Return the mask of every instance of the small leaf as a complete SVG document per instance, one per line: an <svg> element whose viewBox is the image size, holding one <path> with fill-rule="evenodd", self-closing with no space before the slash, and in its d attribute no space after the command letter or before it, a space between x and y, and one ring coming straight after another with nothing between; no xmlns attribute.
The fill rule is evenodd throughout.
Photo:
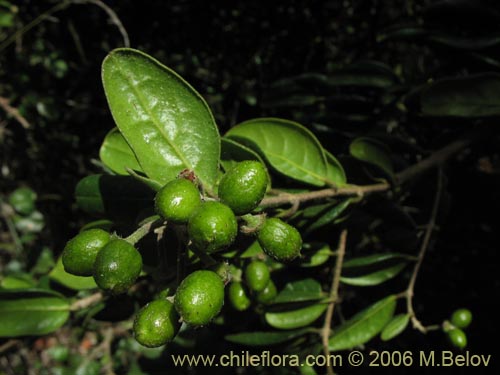
<svg viewBox="0 0 500 375"><path fill-rule="evenodd" d="M397 253L380 253L367 256L354 258L347 260L343 263L343 269L347 269L351 268L367 266L374 265L392 260L415 260L416 258L405 254Z"/></svg>
<svg viewBox="0 0 500 375"><path fill-rule="evenodd" d="M277 171L293 179L315 186L324 186L327 179L327 164L325 155L320 143L310 131L301 125L291 121L275 118L260 118L247 121L235 126L226 133L226 137L234 140L254 150L266 159L269 165Z"/></svg>
<svg viewBox="0 0 500 375"><path fill-rule="evenodd" d="M448 78L435 81L419 92L421 113L426 116L448 116L472 118L479 117L496 116L500 115L500 104L497 99L500 95L500 74L494 73L485 73L466 77L454 78Z"/></svg>
<svg viewBox="0 0 500 375"><path fill-rule="evenodd" d="M264 164L264 163L260 156L255 152L251 149L229 138L223 137L221 140L221 163L225 171L227 171L236 165L236 163L241 161L248 160L255 160L259 161Z"/></svg>
<svg viewBox="0 0 500 375"><path fill-rule="evenodd" d="M185 81L176 73L148 55L136 50L120 48L113 51L105 58L102 68L102 78L107 100L117 126L134 152L142 168L148 177L163 184L173 179L185 168L193 170L207 191L213 191L218 175L220 148L220 141L217 127L212 114L205 100Z"/></svg>
<svg viewBox="0 0 500 375"><path fill-rule="evenodd" d="M296 309L287 311L267 312L265 314L265 319L268 324L274 328L287 330L299 328L308 326L320 317L326 309L328 305L327 304L319 303Z"/></svg>
<svg viewBox="0 0 500 375"><path fill-rule="evenodd" d="M344 169L338 160L328 151L324 150L325 156L326 154L327 166L326 177L328 183L337 186L335 187L340 187L346 184L347 181Z"/></svg>
<svg viewBox="0 0 500 375"><path fill-rule="evenodd" d="M349 149L352 156L357 159L375 166L382 170L387 176L393 179L394 173L393 165L386 146L377 140L365 137L361 137L353 140L350 145Z"/></svg>
<svg viewBox="0 0 500 375"><path fill-rule="evenodd" d="M153 207L154 192L142 183L137 181L133 177L127 176L91 175L82 179L77 185L75 191L76 201L79 207L87 213L95 215L105 215L112 219L120 220L135 219L138 213L149 207Z"/></svg>
<svg viewBox="0 0 500 375"><path fill-rule="evenodd" d="M248 248L242 251L240 250L234 250L227 252L222 253L221 255L225 258L232 258L237 256L239 258L251 258L255 257L260 254L263 254L263 251L258 241L254 241Z"/></svg>
<svg viewBox="0 0 500 375"><path fill-rule="evenodd" d="M99 155L102 162L110 169L114 172L121 175L128 175L127 168L137 171L142 171L142 170L133 151L117 128L113 128L106 136L100 148Z"/></svg>
<svg viewBox="0 0 500 375"><path fill-rule="evenodd" d="M329 351L337 351L354 348L367 342L377 335L387 324L392 319L396 306L396 295L391 295L365 308L350 319L338 327L337 327L329 341Z"/></svg>
<svg viewBox="0 0 500 375"><path fill-rule="evenodd" d="M309 329L300 329L298 330L289 331L281 332L283 331L271 332L244 332L233 334L226 335L225 339L230 342L251 346L258 346L273 345L283 343L301 336L307 333Z"/></svg>
<svg viewBox="0 0 500 375"><path fill-rule="evenodd" d="M48 291L32 289L20 290L0 291L0 337L15 337L33 335L43 335L55 331L65 323L69 316L69 301L55 293Z"/></svg>
<svg viewBox="0 0 500 375"><path fill-rule="evenodd" d="M387 341L392 339L402 333L408 325L410 318L409 314L399 314L394 316L392 320L388 323L382 331L380 336L383 341Z"/></svg>
<svg viewBox="0 0 500 375"><path fill-rule="evenodd" d="M101 220L96 220L88 223L84 225L84 226L80 228L80 232L91 229L101 229L110 232L115 224L110 220L106 219L99 219Z"/></svg>
<svg viewBox="0 0 500 375"><path fill-rule="evenodd" d="M3 278L0 283L0 288L7 289L24 289L31 288L35 287L36 283L33 279L29 274L18 274L14 275L10 275Z"/></svg>
<svg viewBox="0 0 500 375"><path fill-rule="evenodd" d="M307 235L316 230L322 227L331 223L341 215L350 205L356 198L346 198L333 207L323 214L317 219L309 226L305 229L304 234Z"/></svg>
<svg viewBox="0 0 500 375"><path fill-rule="evenodd" d="M287 283L283 289L276 297L273 301L274 304L287 303L291 303L309 301L318 300L323 298L324 296L323 292L321 288L321 284L312 278L307 278L309 279L304 279Z"/></svg>
<svg viewBox="0 0 500 375"><path fill-rule="evenodd" d="M77 276L67 273L64 269L62 262L62 258L60 256L55 266L49 274L50 280L54 281L70 289L77 290L84 290L97 288L97 285L94 280L92 276L87 277Z"/></svg>
<svg viewBox="0 0 500 375"><path fill-rule="evenodd" d="M332 250L328 244L321 243L319 244L303 244L302 255L298 261L299 266L304 268L315 267L319 266L325 263L333 254Z"/></svg>
<svg viewBox="0 0 500 375"><path fill-rule="evenodd" d="M408 263L399 263L389 267L372 273L356 277L350 277L342 276L339 280L345 284L356 286L371 286L378 285L394 277L400 273L405 267Z"/></svg>

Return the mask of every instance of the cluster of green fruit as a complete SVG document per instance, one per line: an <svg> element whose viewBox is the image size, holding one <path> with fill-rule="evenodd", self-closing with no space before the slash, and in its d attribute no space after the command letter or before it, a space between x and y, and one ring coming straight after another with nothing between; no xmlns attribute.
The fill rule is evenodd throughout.
<svg viewBox="0 0 500 375"><path fill-rule="evenodd" d="M467 345L467 337L464 331L470 324L472 320L472 315L471 311L465 308L461 308L454 311L451 316L449 324L445 324L445 331L452 345L460 349L464 349Z"/></svg>
<svg viewBox="0 0 500 375"><path fill-rule="evenodd" d="M269 183L267 172L262 163L255 161L243 161L238 163L221 178L218 188L218 199L203 198L192 176L182 176L169 182L158 191L155 198L155 210L167 224L184 227L188 237L187 248L197 254L210 255L227 250L234 242L238 233L238 216L244 216L244 222L253 224L252 230L264 252L278 262L287 262L299 256L302 245L302 239L297 229L278 218L267 218L263 215L253 216L249 213L257 208L264 197ZM197 270L186 276L177 287L175 296L155 300L147 304L138 312L134 324L134 333L138 342L149 347L161 346L174 338L182 321L193 327L207 325L220 311L224 302L225 280L216 272L209 270ZM63 252L62 260L66 271L78 276L93 276L97 285L105 291L114 294L124 293L134 284L142 269L142 257L132 243L100 229L91 229L82 232L68 242ZM277 292L266 264L261 261L253 261L245 268L245 282L257 302L264 304L273 299ZM232 281L227 294L231 304L236 310L243 311L251 304L242 281Z"/></svg>

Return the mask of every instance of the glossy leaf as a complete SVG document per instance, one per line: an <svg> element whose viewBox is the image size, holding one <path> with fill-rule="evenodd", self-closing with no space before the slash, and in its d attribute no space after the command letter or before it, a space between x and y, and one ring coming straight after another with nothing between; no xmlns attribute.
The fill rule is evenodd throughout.
<svg viewBox="0 0 500 375"><path fill-rule="evenodd" d="M326 309L328 304L319 303L296 309L284 311L268 312L265 313L265 319L268 324L274 328L287 330L305 327L311 324L321 316Z"/></svg>
<svg viewBox="0 0 500 375"><path fill-rule="evenodd" d="M349 149L350 153L354 158L373 165L382 170L387 176L392 178L394 174L394 170L392 162L385 145L375 139L366 137L361 137L353 140L350 145Z"/></svg>
<svg viewBox="0 0 500 375"><path fill-rule="evenodd" d="M408 325L410 318L409 314L399 314L394 316L392 320L388 323L381 333L380 337L383 341L387 341L392 339L400 334L405 330Z"/></svg>
<svg viewBox="0 0 500 375"><path fill-rule="evenodd" d="M280 331L274 332L244 332L233 334L226 335L225 338L227 341L239 344L251 346L258 346L273 345L283 343L301 336L309 331L306 329L299 329L297 330L281 332Z"/></svg>
<svg viewBox="0 0 500 375"><path fill-rule="evenodd" d="M277 171L293 179L315 186L323 186L327 178L327 164L325 154L319 142L311 132L300 124L291 121L275 118L260 118L244 122L230 129L225 136L245 145L263 156L271 167Z"/></svg>
<svg viewBox="0 0 500 375"><path fill-rule="evenodd" d="M500 103L497 99L500 95L500 74L494 73L485 73L466 77L442 79L434 82L420 92L420 109L422 114L428 116L443 116L466 117L472 118L477 117L497 116L500 115Z"/></svg>
<svg viewBox="0 0 500 375"><path fill-rule="evenodd" d="M226 171L230 169L235 166L237 162L247 160L256 160L264 163L261 157L255 152L251 149L229 138L223 137L221 140L221 163L223 167Z"/></svg>
<svg viewBox="0 0 500 375"><path fill-rule="evenodd" d="M31 289L22 290L0 291L0 337L15 337L33 335L43 335L55 331L65 323L69 316L69 301L55 293L47 291Z"/></svg>
<svg viewBox="0 0 500 375"><path fill-rule="evenodd" d="M113 128L106 136L100 148L99 155L102 162L110 169L114 172L121 175L128 175L126 168L129 168L136 171L142 171L140 166L134 153L123 136L121 134L117 128Z"/></svg>
<svg viewBox="0 0 500 375"><path fill-rule="evenodd" d="M142 168L148 177L163 184L173 179L185 168L193 170L208 191L212 191L217 181L220 150L220 141L217 127L212 114L205 100L185 81L176 73L148 55L134 49L116 49L109 54L103 62L102 77L107 100L117 126L134 152Z"/></svg>
<svg viewBox="0 0 500 375"><path fill-rule="evenodd" d="M329 351L336 351L350 349L366 343L382 331L382 330L392 318L396 307L396 296L391 295L371 305L358 313L338 327L334 328L334 332L329 341Z"/></svg>
<svg viewBox="0 0 500 375"><path fill-rule="evenodd" d="M347 260L343 263L343 269L346 269L358 267L369 266L378 264L393 260L415 260L416 258L405 254L397 253L380 253L367 256L354 258Z"/></svg>
<svg viewBox="0 0 500 375"><path fill-rule="evenodd" d="M53 268L49 274L49 278L53 281L66 287L70 289L77 290L84 290L97 288L97 285L94 280L92 276L87 277L77 276L70 274L65 271L63 266L61 257L59 257L54 268Z"/></svg>
<svg viewBox="0 0 500 375"><path fill-rule="evenodd" d="M274 304L287 303L291 303L309 301L318 300L323 298L324 296L323 292L321 288L321 284L312 278L307 278L309 279L304 279L287 283L283 289L276 297L273 301Z"/></svg>
<svg viewBox="0 0 500 375"><path fill-rule="evenodd" d="M327 162L327 167L326 176L329 184L336 185L334 186L340 187L346 184L347 181L344 169L338 160L328 151L324 150Z"/></svg>
<svg viewBox="0 0 500 375"><path fill-rule="evenodd" d="M371 286L378 285L396 276L404 269L407 264L406 262L400 263L394 265L375 272L360 276L354 277L349 277L343 276L339 279L345 284L356 286Z"/></svg>
<svg viewBox="0 0 500 375"><path fill-rule="evenodd" d="M148 187L129 176L91 175L82 179L77 185L75 191L76 201L79 207L87 213L97 215L104 215L107 217L118 220L134 219L136 215L144 209L153 206L154 192Z"/></svg>

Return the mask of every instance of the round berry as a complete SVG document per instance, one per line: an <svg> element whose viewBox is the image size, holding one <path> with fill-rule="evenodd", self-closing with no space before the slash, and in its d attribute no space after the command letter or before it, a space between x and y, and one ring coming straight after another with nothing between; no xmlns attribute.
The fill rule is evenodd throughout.
<svg viewBox="0 0 500 375"><path fill-rule="evenodd" d="M113 294L118 294L126 292L132 286L142 270L142 257L135 247L128 242L122 239L114 239L109 242L97 255L94 266L94 270L93 274L96 284L102 289Z"/></svg>
<svg viewBox="0 0 500 375"><path fill-rule="evenodd" d="M90 229L80 233L67 242L62 254L62 261L65 271L71 274L79 276L92 276L94 263L99 252L110 240L110 234L102 229Z"/></svg>
<svg viewBox="0 0 500 375"><path fill-rule="evenodd" d="M181 283L177 289L174 300L174 304L176 309L183 321L192 326L199 326L207 324L220 312L224 302L224 284L219 275L212 271L204 270L198 270L187 276Z"/></svg>
<svg viewBox="0 0 500 375"><path fill-rule="evenodd" d="M188 234L194 246L199 250L208 253L212 253L226 248L233 243L237 234L238 228L236 217L229 207L219 202L212 201L203 203L195 212L188 222Z"/></svg>
<svg viewBox="0 0 500 375"><path fill-rule="evenodd" d="M470 324L472 320L472 314L470 310L463 308L454 311L451 317L451 322L455 327L460 328L467 328Z"/></svg>
<svg viewBox="0 0 500 375"><path fill-rule="evenodd" d="M464 349L467 345L467 339L466 334L462 330L458 328L454 328L447 332L448 337L452 345L459 349Z"/></svg>
<svg viewBox="0 0 500 375"><path fill-rule="evenodd" d="M265 263L261 261L251 261L247 266L244 274L246 283L250 290L257 292L262 291L266 287L270 280L270 274L269 269Z"/></svg>
<svg viewBox="0 0 500 375"><path fill-rule="evenodd" d="M200 194L197 187L189 180L180 178L169 182L158 191L155 198L155 208L158 214L168 221L171 221L175 223L186 223L192 215L195 210L200 206L201 202Z"/></svg>
<svg viewBox="0 0 500 375"><path fill-rule="evenodd" d="M246 310L250 307L251 303L244 286L241 282L232 282L229 286L228 291L228 295L230 303L233 308L238 311L242 311Z"/></svg>
<svg viewBox="0 0 500 375"><path fill-rule="evenodd" d="M238 163L223 176L219 184L218 193L220 200L231 208L235 214L240 215L246 214L256 208L264 196L268 185L268 176L265 168L262 163L252 160L246 160Z"/></svg>
<svg viewBox="0 0 500 375"><path fill-rule="evenodd" d="M133 328L134 335L137 341L144 346L149 347L159 347L173 340L180 327L179 317L172 303L164 299L152 301L140 309L135 318Z"/></svg>
<svg viewBox="0 0 500 375"><path fill-rule="evenodd" d="M300 234L296 228L284 222L278 218L271 218L266 220L260 229L257 236L258 241L265 253L280 262L288 262L299 256L302 245L302 239Z"/></svg>

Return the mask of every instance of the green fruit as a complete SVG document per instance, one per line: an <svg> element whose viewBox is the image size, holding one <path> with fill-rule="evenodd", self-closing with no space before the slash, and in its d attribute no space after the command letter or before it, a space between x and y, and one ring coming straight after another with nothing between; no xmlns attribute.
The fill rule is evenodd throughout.
<svg viewBox="0 0 500 375"><path fill-rule="evenodd" d="M99 252L110 240L110 234L102 229L90 229L80 233L70 240L69 240L64 249L62 255L62 261L65 271L74 275L81 276L92 276L94 263Z"/></svg>
<svg viewBox="0 0 500 375"><path fill-rule="evenodd" d="M280 262L285 262L290 261L299 256L302 245L302 239L300 234L297 229L277 218L271 218L266 220L260 229L257 237L258 241L265 253Z"/></svg>
<svg viewBox="0 0 500 375"><path fill-rule="evenodd" d="M234 242L238 229L236 218L234 214L229 207L219 202L211 201L209 202L204 202L195 212L188 222L188 235L195 247L199 250L208 253L212 253L226 248Z"/></svg>
<svg viewBox="0 0 500 375"><path fill-rule="evenodd" d="M195 210L200 206L201 202L200 194L198 189L190 180L180 178L169 182L158 191L155 198L155 207L158 214L168 221L171 221L175 223L186 223L192 215Z"/></svg>
<svg viewBox="0 0 500 375"><path fill-rule="evenodd" d="M460 328L467 328L470 324L472 320L472 314L470 310L463 308L454 311L451 317L451 322L455 327Z"/></svg>
<svg viewBox="0 0 500 375"><path fill-rule="evenodd" d="M464 349L467 345L467 339L466 334L462 330L458 328L454 328L447 332L448 337L452 345L460 349Z"/></svg>
<svg viewBox="0 0 500 375"><path fill-rule="evenodd" d="M94 271L93 275L96 283L100 288L113 294L118 294L126 292L132 286L142 270L142 258L140 253L128 242L122 239L114 239L109 242L97 255L94 265Z"/></svg>
<svg viewBox="0 0 500 375"><path fill-rule="evenodd" d="M232 282L229 286L228 291L228 295L230 303L233 308L238 311L242 311L246 310L250 307L251 303L250 299L249 299L243 284L240 282Z"/></svg>
<svg viewBox="0 0 500 375"><path fill-rule="evenodd" d="M37 196L35 192L31 189L26 187L22 187L15 190L9 195L8 200L9 204L19 213L23 215L28 215L32 213L35 209L35 201Z"/></svg>
<svg viewBox="0 0 500 375"><path fill-rule="evenodd" d="M257 293L256 298L257 302L258 302L265 305L270 303L273 301L277 294L277 289L273 281L269 279L269 283L266 286L261 292Z"/></svg>
<svg viewBox="0 0 500 375"><path fill-rule="evenodd" d="M240 215L246 214L256 208L265 195L268 183L268 176L265 168L261 162L250 160L246 160L238 163L223 176L218 187L218 195L221 201L232 209L235 214Z"/></svg>
<svg viewBox="0 0 500 375"><path fill-rule="evenodd" d="M175 294L174 303L176 309L183 321L192 326L200 326L209 323L220 311L224 302L224 284L221 278L215 272L206 270L198 270L187 276L180 284Z"/></svg>
<svg viewBox="0 0 500 375"><path fill-rule="evenodd" d="M144 346L152 348L161 346L173 340L180 327L179 317L172 303L164 299L152 301L140 309L135 318L133 328L135 339Z"/></svg>
<svg viewBox="0 0 500 375"><path fill-rule="evenodd" d="M245 270L245 280L251 291L258 292L262 291L266 287L270 280L270 274L269 269L265 263L261 261L253 261L249 263Z"/></svg>

